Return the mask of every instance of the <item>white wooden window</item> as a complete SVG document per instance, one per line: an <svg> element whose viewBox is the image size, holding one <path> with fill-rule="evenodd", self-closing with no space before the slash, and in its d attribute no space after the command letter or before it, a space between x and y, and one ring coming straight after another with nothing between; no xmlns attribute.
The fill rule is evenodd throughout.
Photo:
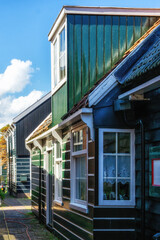
<svg viewBox="0 0 160 240"><path fill-rule="evenodd" d="M15 184L16 180L16 159L14 155L13 157L13 181Z"/></svg>
<svg viewBox="0 0 160 240"><path fill-rule="evenodd" d="M56 92L66 81L66 61L67 63L66 56L66 43L67 45L66 36L66 24L64 24L59 30L53 41L52 48L52 62L53 66L52 79L52 89L53 87L52 93Z"/></svg>
<svg viewBox="0 0 160 240"><path fill-rule="evenodd" d="M99 205L135 205L135 167L134 134L134 130L110 129L99 129Z"/></svg>
<svg viewBox="0 0 160 240"><path fill-rule="evenodd" d="M66 71L65 56L65 28L62 28L64 29L60 32L59 37L59 75L60 81L65 78Z"/></svg>
<svg viewBox="0 0 160 240"><path fill-rule="evenodd" d="M87 139L88 141L87 128L85 127L83 128L72 131L72 149L71 154L72 158L71 163L71 202L70 206L73 208L77 209L84 212L87 212Z"/></svg>
<svg viewBox="0 0 160 240"><path fill-rule="evenodd" d="M58 50L57 45L57 39L54 43L54 49L53 47L54 55L54 87L56 87L58 82L58 76L57 72L59 71L57 71L58 67L58 64L57 51Z"/></svg>
<svg viewBox="0 0 160 240"><path fill-rule="evenodd" d="M15 147L15 141L14 137L15 131L13 129L12 134L12 148L14 151Z"/></svg>
<svg viewBox="0 0 160 240"><path fill-rule="evenodd" d="M62 201L62 163L61 150L61 146L59 142L56 142L55 145L55 149L54 147L55 153L55 201L57 201L61 203Z"/></svg>

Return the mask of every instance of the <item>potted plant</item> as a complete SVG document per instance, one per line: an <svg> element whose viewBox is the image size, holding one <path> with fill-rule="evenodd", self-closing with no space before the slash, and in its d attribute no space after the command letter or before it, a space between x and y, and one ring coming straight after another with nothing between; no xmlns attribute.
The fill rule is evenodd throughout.
<svg viewBox="0 0 160 240"><path fill-rule="evenodd" d="M5 192L4 194L3 190L0 189L0 207L2 203L2 199L3 201L5 197Z"/></svg>

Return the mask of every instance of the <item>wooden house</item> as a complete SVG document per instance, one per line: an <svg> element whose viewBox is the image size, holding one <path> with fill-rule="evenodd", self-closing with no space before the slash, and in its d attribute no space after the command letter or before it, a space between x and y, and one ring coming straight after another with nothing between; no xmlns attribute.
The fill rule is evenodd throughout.
<svg viewBox="0 0 160 240"><path fill-rule="evenodd" d="M26 146L31 155L32 169L32 210L42 222L61 239L107 239L111 240L118 239L150 240L154 234L160 230L160 181L159 177L160 163L160 140L159 133L160 123L159 106L158 102L160 82L159 72L160 62L160 19L160 9L147 9L71 7L63 7L48 36L51 46L52 92L52 116L48 116L26 139Z"/></svg>
<svg viewBox="0 0 160 240"><path fill-rule="evenodd" d="M8 182L10 194L14 195L12 196L22 197L30 194L30 155L28 151L25 146L25 140L28 135L37 127L42 120L51 113L51 92L50 92L36 102L13 119L11 126L7 131L5 136L7 143L7 150L9 162L8 163Z"/></svg>

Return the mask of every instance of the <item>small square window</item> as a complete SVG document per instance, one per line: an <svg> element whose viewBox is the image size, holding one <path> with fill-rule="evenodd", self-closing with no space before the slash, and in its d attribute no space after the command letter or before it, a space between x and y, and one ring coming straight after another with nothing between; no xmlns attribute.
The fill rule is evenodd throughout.
<svg viewBox="0 0 160 240"><path fill-rule="evenodd" d="M86 128L83 129L79 131L74 132L73 135L73 152L80 151L86 149Z"/></svg>

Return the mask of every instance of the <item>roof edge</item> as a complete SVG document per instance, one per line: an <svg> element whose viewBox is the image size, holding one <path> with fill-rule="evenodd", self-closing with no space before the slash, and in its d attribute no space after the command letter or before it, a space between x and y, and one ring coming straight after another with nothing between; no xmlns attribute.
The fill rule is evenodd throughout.
<svg viewBox="0 0 160 240"><path fill-rule="evenodd" d="M52 38L57 29L62 21L66 14L79 14L98 15L116 15L139 16L160 16L160 8L133 8L115 7L99 7L81 6L72 6L66 5L62 7L62 8L50 30L48 35L48 39L50 42Z"/></svg>
<svg viewBox="0 0 160 240"><path fill-rule="evenodd" d="M43 103L51 97L51 90L50 92L46 94L41 98L34 103L18 115L14 118L13 119L13 123L16 123L24 117L29 113L39 106L39 105Z"/></svg>

